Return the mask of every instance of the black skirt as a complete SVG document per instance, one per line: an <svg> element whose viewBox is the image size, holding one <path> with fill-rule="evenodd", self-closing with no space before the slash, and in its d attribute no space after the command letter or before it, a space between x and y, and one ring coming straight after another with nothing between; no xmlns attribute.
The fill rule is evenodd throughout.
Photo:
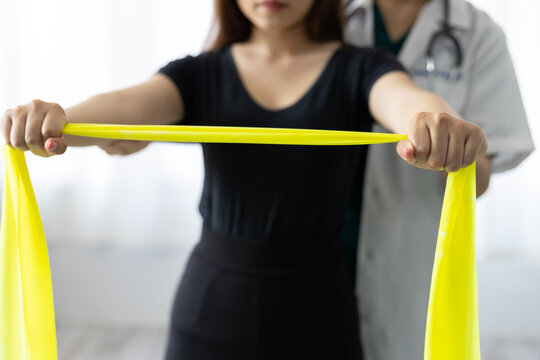
<svg viewBox="0 0 540 360"><path fill-rule="evenodd" d="M358 360L362 358L355 296L346 272L338 245L338 239L306 239L302 243L281 242L265 242L224 236L204 227L201 239L192 253L175 297L166 355L166 360L197 360L316 359Z"/></svg>

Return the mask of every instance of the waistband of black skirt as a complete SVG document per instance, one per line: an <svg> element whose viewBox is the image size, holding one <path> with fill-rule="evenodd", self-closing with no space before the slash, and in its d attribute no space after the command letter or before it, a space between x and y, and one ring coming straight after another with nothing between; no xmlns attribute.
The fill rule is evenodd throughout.
<svg viewBox="0 0 540 360"><path fill-rule="evenodd" d="M194 253L199 255L216 264L230 269L249 273L270 274L285 274L307 272L322 270L329 267L334 267L341 257L339 246L339 236L328 236L308 237L287 241L251 239L232 236L215 231L203 225L201 239L195 248Z"/></svg>

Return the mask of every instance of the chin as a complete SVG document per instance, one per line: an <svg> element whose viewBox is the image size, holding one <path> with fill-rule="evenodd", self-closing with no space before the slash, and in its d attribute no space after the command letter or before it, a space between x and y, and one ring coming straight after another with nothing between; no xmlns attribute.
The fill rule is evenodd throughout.
<svg viewBox="0 0 540 360"><path fill-rule="evenodd" d="M296 27L306 19L307 15L312 7L315 0L238 0L238 4L242 12L250 21L254 26L261 30L270 31L278 31L285 30Z"/></svg>

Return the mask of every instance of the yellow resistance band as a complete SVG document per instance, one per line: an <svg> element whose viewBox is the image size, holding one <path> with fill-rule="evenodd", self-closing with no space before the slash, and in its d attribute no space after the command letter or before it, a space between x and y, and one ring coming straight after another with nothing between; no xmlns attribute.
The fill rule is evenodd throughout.
<svg viewBox="0 0 540 360"><path fill-rule="evenodd" d="M434 262L431 284L427 318L424 354L424 360L480 360L480 348L478 314L477 275L476 271L475 240L476 171L474 164L468 167L449 174L447 181L444 197Z"/></svg>
<svg viewBox="0 0 540 360"><path fill-rule="evenodd" d="M68 124L63 129L64 134L92 137L128 140L207 143L237 143L260 144L299 145L359 145L396 142L407 138L407 135L370 133L360 132L302 129L272 128L237 127L190 126L128 125Z"/></svg>
<svg viewBox="0 0 540 360"><path fill-rule="evenodd" d="M55 323L53 297L47 247L39 212L30 180L23 152L14 150L6 145L3 150L5 165L0 242L0 360L23 360L56 359L56 346Z"/></svg>
<svg viewBox="0 0 540 360"><path fill-rule="evenodd" d="M0 360L57 360L54 312L50 271L45 237L23 153L6 146L3 152L6 166L4 185L0 245ZM476 268L474 248L475 184L475 165L448 175L432 279L427 321L424 360L480 360L478 325ZM67 124L64 130L64 134L128 140L231 143L308 145L353 145L395 142L406 139L404 135L317 130L258 128L180 126L133 126L82 124Z"/></svg>

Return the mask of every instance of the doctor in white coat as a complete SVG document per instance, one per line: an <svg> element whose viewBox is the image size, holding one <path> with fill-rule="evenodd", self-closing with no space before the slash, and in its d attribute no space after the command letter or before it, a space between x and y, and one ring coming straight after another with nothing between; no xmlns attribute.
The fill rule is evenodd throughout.
<svg viewBox="0 0 540 360"><path fill-rule="evenodd" d="M443 174L411 167L400 160L393 147L383 146L370 146L365 173L356 281L365 358L369 360L418 360L423 358L424 336L431 275L445 182ZM513 67L502 30L484 13L464 0L377 0L378 10L385 22L398 20L388 33L404 40L397 57L420 87L439 93L465 119L480 126L488 139L488 154L492 172L505 171L518 165L534 148ZM345 31L346 41L357 46L373 46L375 41L374 28L374 0L351 0L346 7L347 24ZM445 13L447 18L446 23L457 43L446 35L438 36L430 47L432 36L445 27ZM375 125L373 131L384 132L383 128Z"/></svg>

